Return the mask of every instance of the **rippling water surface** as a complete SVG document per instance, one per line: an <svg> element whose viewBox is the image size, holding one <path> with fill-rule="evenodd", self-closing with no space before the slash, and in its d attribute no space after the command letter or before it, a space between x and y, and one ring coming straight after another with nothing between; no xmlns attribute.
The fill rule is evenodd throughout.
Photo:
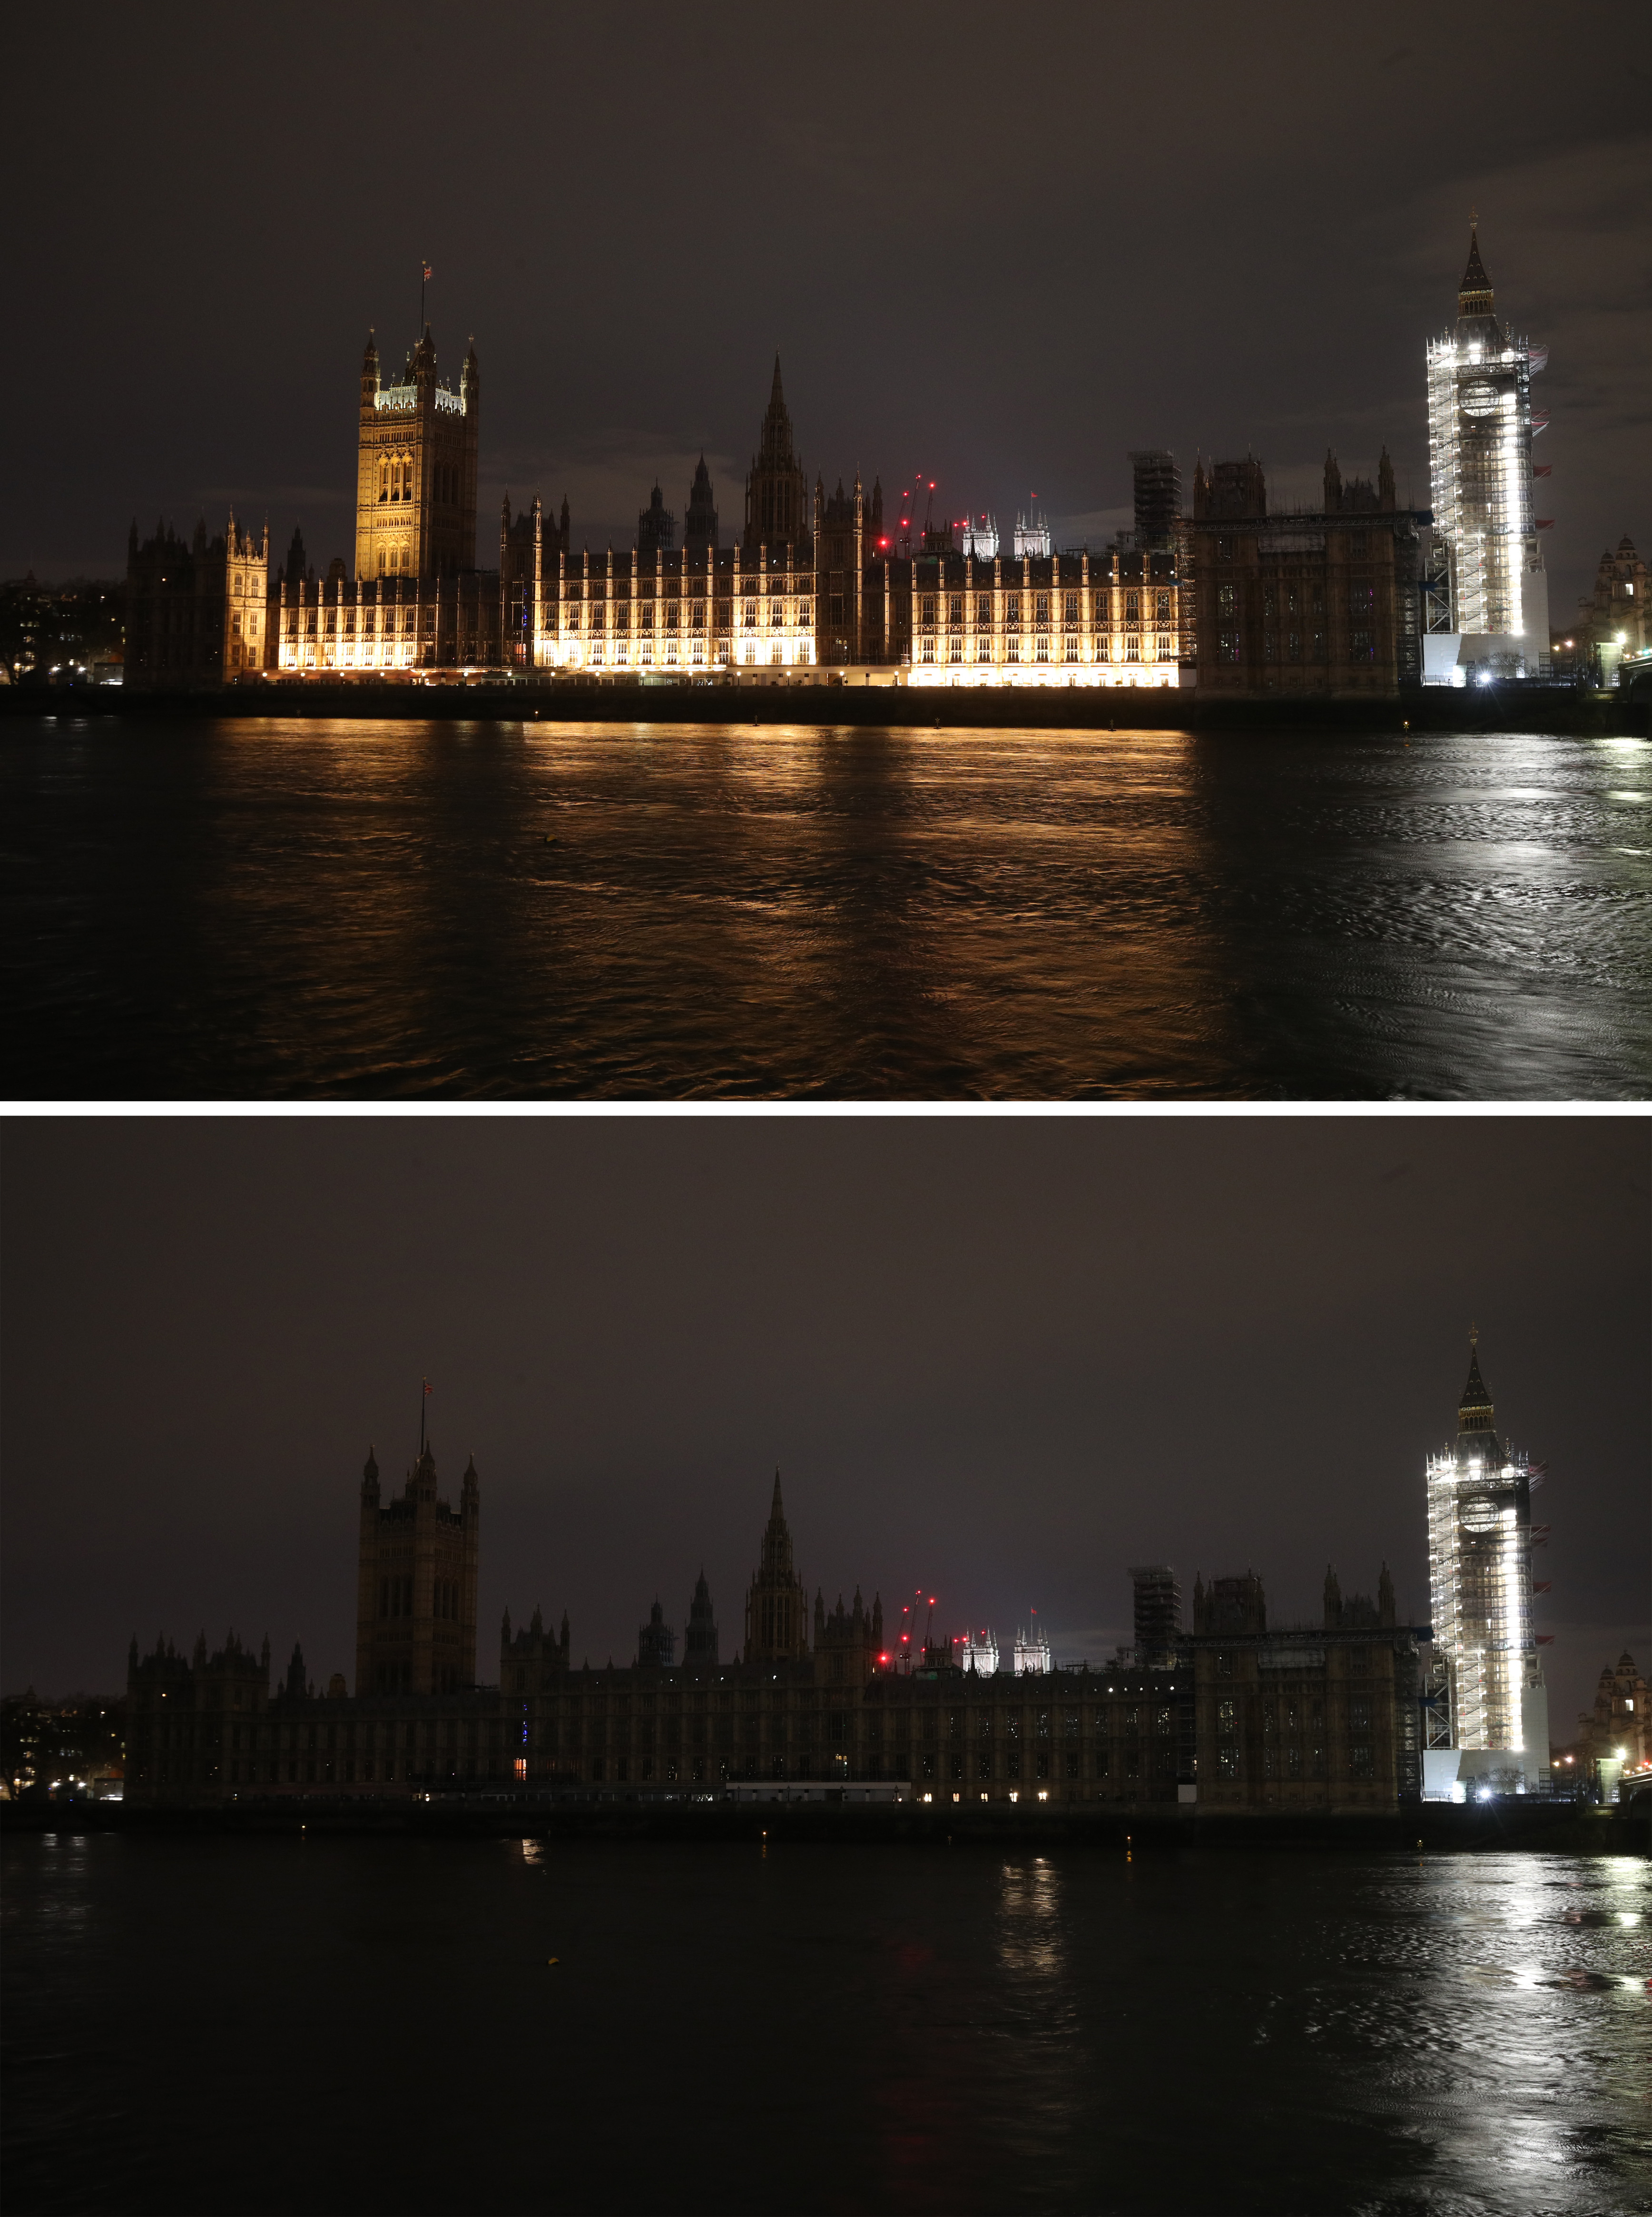
<svg viewBox="0 0 1652 2217"><path fill-rule="evenodd" d="M582 1094L1155 1097L1643 1097L1652 1082L1652 757L1645 740L1531 735L1239 735L251 720L125 724L62 719L0 725L5 843L3 993L10 1091L36 1097Z"/></svg>
<svg viewBox="0 0 1652 2217"><path fill-rule="evenodd" d="M65 1834L4 1841L4 2170L9 2211L899 2211L1599 2213L1652 2208L1652 2033L1646 1865L1636 1859L1194 1852L1128 1862L1115 1850L623 1845L145 1838Z"/></svg>

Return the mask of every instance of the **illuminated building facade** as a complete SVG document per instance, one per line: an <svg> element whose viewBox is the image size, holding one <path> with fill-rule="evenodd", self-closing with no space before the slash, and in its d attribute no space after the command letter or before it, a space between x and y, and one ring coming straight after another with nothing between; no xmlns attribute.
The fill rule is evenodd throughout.
<svg viewBox="0 0 1652 2217"><path fill-rule="evenodd" d="M187 544L164 523L140 546L134 520L129 534L124 683L139 689L186 689L221 685L262 669L268 649L269 526L257 541L239 528L232 508L226 534L208 540L203 521Z"/></svg>
<svg viewBox="0 0 1652 2217"><path fill-rule="evenodd" d="M498 572L469 571L432 577L402 574L350 581L340 559L332 563L325 579L283 577L269 595L268 621L271 667L283 673L351 675L474 670L497 668L501 661L501 592Z"/></svg>
<svg viewBox="0 0 1652 2217"><path fill-rule="evenodd" d="M1384 450L1375 481L1344 479L1333 454L1326 457L1322 506L1317 512L1269 514L1263 466L1253 458L1196 469L1191 540L1197 591L1197 658L1200 693L1217 696L1254 694L1349 699L1391 696L1422 676L1420 595L1422 517L1395 506L1393 470Z"/></svg>
<svg viewBox="0 0 1652 2217"><path fill-rule="evenodd" d="M418 343L409 351L399 382L385 385L374 335L370 332L363 356L360 390L355 573L356 579L452 577L475 569L480 372L473 339L455 390L439 383L436 350L428 324Z"/></svg>
<svg viewBox="0 0 1652 2217"><path fill-rule="evenodd" d="M379 1467L370 1449L361 1485L356 1677L357 1693L452 1694L475 1684L480 1485L473 1459L467 1465L457 1509L438 1496L434 1454L424 1442L400 1495L381 1500Z"/></svg>
<svg viewBox="0 0 1652 2217"><path fill-rule="evenodd" d="M1462 683L1479 664L1489 675L1546 675L1550 658L1548 594L1533 505L1533 435L1548 420L1533 414L1530 378L1548 357L1498 321L1493 293L1473 228L1454 330L1428 343L1426 353L1432 498L1434 531L1444 546L1449 567L1450 626L1427 648L1430 682Z"/></svg>
<svg viewBox="0 0 1652 2217"><path fill-rule="evenodd" d="M1519 1773L1529 1785L1545 1783L1549 1768L1547 1700L1532 1621L1531 1550L1535 1532L1531 1514L1531 1487L1540 1479L1525 1456L1499 1439L1471 1333L1471 1357L1454 1444L1427 1460L1426 1473L1432 1634L1450 1727L1439 1768L1451 1769L1450 1784L1479 1774L1506 1770ZM1457 1753L1479 1759L1463 1765Z"/></svg>
<svg viewBox="0 0 1652 2217"><path fill-rule="evenodd" d="M911 686L1176 686L1180 677L1181 588L1173 553L1083 553L982 560L966 553L875 558L865 584L863 660L870 666L894 664Z"/></svg>

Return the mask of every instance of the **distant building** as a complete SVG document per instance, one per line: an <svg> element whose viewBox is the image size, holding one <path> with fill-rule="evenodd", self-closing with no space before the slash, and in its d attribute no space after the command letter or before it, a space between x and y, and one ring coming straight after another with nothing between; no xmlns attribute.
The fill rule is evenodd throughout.
<svg viewBox="0 0 1652 2217"><path fill-rule="evenodd" d="M1013 553L1018 560L1028 558L1048 559L1052 553L1051 534L1047 519L1040 517L1036 510L1027 516L1018 514L1013 537Z"/></svg>
<svg viewBox="0 0 1652 2217"><path fill-rule="evenodd" d="M1018 1627L1013 1645L1013 1670L1016 1675L1049 1673L1054 1666L1049 1642L1036 1627Z"/></svg>
<svg viewBox="0 0 1652 2217"><path fill-rule="evenodd" d="M1548 674L1550 654L1548 591L1533 503L1533 436L1549 419L1532 411L1530 379L1548 358L1498 320L1476 232L1472 229L1454 330L1428 343L1426 354L1432 523L1449 564L1450 629L1428 636L1426 680L1459 684L1477 675L1537 676Z"/></svg>
<svg viewBox="0 0 1652 2217"><path fill-rule="evenodd" d="M1607 1775L1621 1778L1647 1772L1652 1765L1652 1687L1639 1671L1630 1652L1623 1651L1616 1665L1602 1668L1593 1708L1580 1715L1576 1753L1586 1778L1599 1779L1602 1765L1607 1766Z"/></svg>
<svg viewBox="0 0 1652 2217"><path fill-rule="evenodd" d="M1269 515L1264 467L1253 457L1196 469L1191 533L1196 582L1198 685L1207 695L1276 695L1346 699L1389 697L1421 677L1420 516L1395 507L1393 471L1384 450L1375 484L1356 478L1344 483L1334 454L1325 459L1323 507L1316 512Z"/></svg>
<svg viewBox="0 0 1652 2217"><path fill-rule="evenodd" d="M983 1627L979 1633L958 1635L952 1640L952 1660L959 1670L989 1677L999 1668L999 1649L996 1640L989 1628Z"/></svg>
<svg viewBox="0 0 1652 2217"><path fill-rule="evenodd" d="M1440 1745L1430 1754L1431 1790L1447 1790L1476 1776L1515 1775L1526 1790L1547 1785L1550 1768L1548 1707L1531 1610L1531 1489L1538 1478L1525 1454L1499 1439L1471 1333L1471 1354L1455 1444L1427 1458L1426 1473L1432 1633L1449 1734L1435 1732Z"/></svg>
<svg viewBox="0 0 1652 2217"><path fill-rule="evenodd" d="M966 519L957 527L956 542L957 552L984 560L993 560L999 553L999 535L995 516L984 511L977 517Z"/></svg>
<svg viewBox="0 0 1652 2217"><path fill-rule="evenodd" d="M1652 574L1626 534L1614 551L1602 552L1591 597L1580 599L1573 644L1573 659L1606 685L1616 682L1621 666L1644 661L1652 652L1652 614L1648 604L1652 590Z"/></svg>
<svg viewBox="0 0 1652 2217"><path fill-rule="evenodd" d="M209 540L202 521L187 544L164 522L140 546L134 520L128 539L125 684L138 689L192 689L217 687L263 669L271 651L268 601L269 536L267 524L258 542L239 529L232 508L226 533Z"/></svg>

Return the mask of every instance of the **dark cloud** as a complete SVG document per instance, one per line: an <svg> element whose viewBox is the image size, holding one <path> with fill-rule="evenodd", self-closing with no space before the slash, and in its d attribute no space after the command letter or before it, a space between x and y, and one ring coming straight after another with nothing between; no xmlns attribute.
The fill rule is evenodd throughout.
<svg viewBox="0 0 1652 2217"><path fill-rule="evenodd" d="M352 1670L356 1485L369 1440L393 1479L412 1457L424 1368L440 1469L453 1482L473 1448L483 1479L483 1670L502 1608L571 1609L575 1655L626 1658L656 1592L678 1623L702 1563L732 1648L776 1463L783 1466L801 1573L827 1594L937 1592L944 1623L1012 1625L1035 1603L1061 1652L1098 1653L1125 1626L1130 1561L1169 1559L1185 1577L1256 1565L1282 1618L1315 1613L1326 1559L1366 1589L1386 1558L1410 1611L1426 1612L1423 1456L1452 1431L1473 1319L1501 1426L1545 1461L1557 1732L1643 1609L1649 1348L1649 1186L1644 1125L1623 1119L637 1119L605 1117L13 1122L4 1134L3 1683L115 1683L131 1630L300 1637L317 1673Z"/></svg>

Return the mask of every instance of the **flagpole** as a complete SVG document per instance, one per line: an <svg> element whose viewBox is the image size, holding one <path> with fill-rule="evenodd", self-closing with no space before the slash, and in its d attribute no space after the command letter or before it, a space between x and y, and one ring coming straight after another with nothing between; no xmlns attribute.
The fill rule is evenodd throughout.
<svg viewBox="0 0 1652 2217"><path fill-rule="evenodd" d="M424 328L425 289L428 275L428 265L421 260L421 303L418 329L418 336L422 339Z"/></svg>

